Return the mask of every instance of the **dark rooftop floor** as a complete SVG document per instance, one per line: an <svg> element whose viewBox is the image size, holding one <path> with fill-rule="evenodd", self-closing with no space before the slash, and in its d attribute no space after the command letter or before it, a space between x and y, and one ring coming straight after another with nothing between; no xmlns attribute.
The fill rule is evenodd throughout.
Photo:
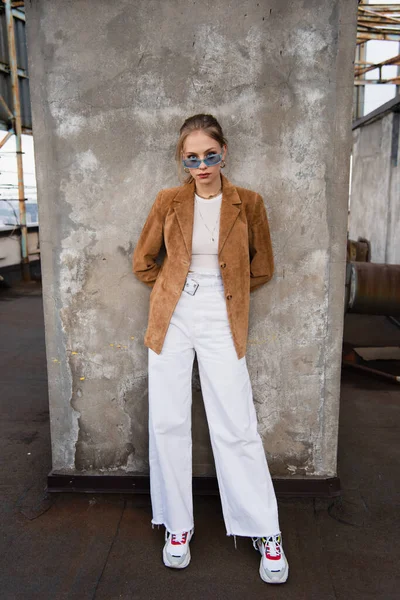
<svg viewBox="0 0 400 600"><path fill-rule="evenodd" d="M1 430L0 435L1 487L0 600L28 600L205 599L283 598L287 600L394 600L400 598L400 519L400 476L399 461L400 385L347 369L342 374L339 450L339 474L342 486L342 497L333 501L293 498L280 500L280 516L285 550L291 566L288 584L274 587L263 583L258 575L259 558L248 539L237 538L237 551L231 538L226 537L218 497L195 497L196 534L191 545L193 561L185 571L174 571L164 568L161 559L164 532L150 527L150 502L147 496L75 494L45 494L46 478L51 468L50 443L42 301L39 284L16 285L11 291L0 291ZM355 345L400 345L400 330L385 317L347 315L344 340Z"/></svg>

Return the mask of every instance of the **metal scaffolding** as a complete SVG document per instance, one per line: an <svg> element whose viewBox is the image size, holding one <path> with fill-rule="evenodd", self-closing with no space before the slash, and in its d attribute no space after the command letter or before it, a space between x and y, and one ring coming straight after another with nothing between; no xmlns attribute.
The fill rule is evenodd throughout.
<svg viewBox="0 0 400 600"><path fill-rule="evenodd" d="M354 119L360 118L363 114L365 86L373 84L395 84L397 88L396 92L400 93L400 54L379 63L366 62L366 43L371 40L392 41L400 42L400 4L367 4L362 0L358 6L357 33L357 41L354 77ZM383 69L388 66L397 66L398 74L394 77L384 77ZM377 78L366 78L364 74L377 69Z"/></svg>
<svg viewBox="0 0 400 600"><path fill-rule="evenodd" d="M2 50L2 55L0 65L1 78L0 97L0 110L2 118L2 128L7 130L6 135L0 141L0 149L14 134L16 138L16 148L19 208L19 225L21 233L21 262L22 276L25 281L30 281L29 259L27 239L27 233L24 178L22 155L22 133L31 133L30 120L30 108L26 111L26 106L29 101L29 94L26 52L25 32L18 25L25 25L25 15L23 11L24 1L2 0L0 7L3 19L5 14L6 29L2 29L2 38L6 45ZM21 92L23 97L25 127L23 127L21 111Z"/></svg>

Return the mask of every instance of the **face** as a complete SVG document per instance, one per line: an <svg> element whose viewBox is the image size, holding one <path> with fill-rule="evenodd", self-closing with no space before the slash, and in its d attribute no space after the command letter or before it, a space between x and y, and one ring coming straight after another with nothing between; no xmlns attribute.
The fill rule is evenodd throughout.
<svg viewBox="0 0 400 600"><path fill-rule="evenodd" d="M185 141L183 149L183 159L194 158L203 159L212 154L221 154L224 161L226 154L226 146L221 147L219 143L200 129L189 134ZM221 162L214 166L206 166L203 161L198 168L189 168L189 171L196 183L199 183L202 187L206 186L214 189L216 184L220 182L220 176Z"/></svg>

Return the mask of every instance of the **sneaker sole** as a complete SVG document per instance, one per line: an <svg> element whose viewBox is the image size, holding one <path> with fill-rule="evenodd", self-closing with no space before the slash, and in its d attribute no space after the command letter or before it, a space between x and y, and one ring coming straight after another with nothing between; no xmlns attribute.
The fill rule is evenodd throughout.
<svg viewBox="0 0 400 600"><path fill-rule="evenodd" d="M185 568L189 565L191 558L190 551L189 547L185 559L182 563L178 564L174 564L169 561L167 553L165 548L164 546L163 553L163 561L165 566L170 568L181 569Z"/></svg>
<svg viewBox="0 0 400 600"><path fill-rule="evenodd" d="M261 557L259 572L261 578L264 582L272 584L281 584L286 582L288 578L289 570L289 566L287 562L284 571L283 569L282 575L279 580L275 579L271 579L264 569L262 565L262 559Z"/></svg>

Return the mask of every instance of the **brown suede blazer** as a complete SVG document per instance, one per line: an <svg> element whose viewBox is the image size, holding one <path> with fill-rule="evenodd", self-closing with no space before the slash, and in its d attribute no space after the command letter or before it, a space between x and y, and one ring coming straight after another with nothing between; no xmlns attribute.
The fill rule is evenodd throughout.
<svg viewBox="0 0 400 600"><path fill-rule="evenodd" d="M159 192L151 209L133 254L133 272L143 282L151 287L148 327L144 339L145 345L157 353L161 352L172 314L180 297L191 263L195 184L191 183L163 190ZM222 175L222 199L220 221L218 255L225 292L228 317L236 351L239 359L245 355L247 344L250 292L269 281L273 276L274 263L267 215L262 197L255 192L235 186ZM166 253L162 266L155 261L164 244Z"/></svg>

